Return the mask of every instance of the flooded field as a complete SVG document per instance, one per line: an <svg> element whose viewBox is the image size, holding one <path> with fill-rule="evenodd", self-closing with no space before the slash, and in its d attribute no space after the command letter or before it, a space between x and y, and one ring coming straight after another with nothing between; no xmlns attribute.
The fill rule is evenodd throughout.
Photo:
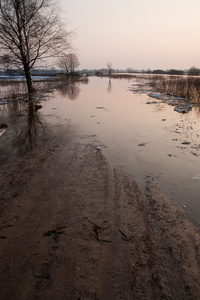
<svg viewBox="0 0 200 300"><path fill-rule="evenodd" d="M153 177L160 185L164 193L172 198L185 210L188 217L196 226L200 227L200 166L199 162L200 152L200 116L198 108L193 106L191 110L184 114L174 111L174 102L148 96L149 93L155 93L150 87L145 85L136 78L128 80L91 77L84 83L79 82L56 88L48 93L41 93L38 97L36 102L25 101L7 101L0 105L1 123L9 126L1 129L0 146L0 164L4 163L18 155L40 146L48 139L58 135L64 139L71 139L83 143L90 143L99 148L107 158L112 166L122 169L136 180L140 188L144 188L145 181L148 176ZM39 104L43 107L34 107Z"/></svg>

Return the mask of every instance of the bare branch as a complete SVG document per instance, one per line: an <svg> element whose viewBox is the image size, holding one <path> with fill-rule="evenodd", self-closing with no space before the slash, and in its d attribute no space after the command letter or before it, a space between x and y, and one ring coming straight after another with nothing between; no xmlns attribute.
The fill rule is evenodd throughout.
<svg viewBox="0 0 200 300"><path fill-rule="evenodd" d="M62 58L61 56L59 62L59 66L67 73L72 72L70 73L74 73L75 69L80 65L77 55L73 53L68 53L70 54L63 54Z"/></svg>
<svg viewBox="0 0 200 300"><path fill-rule="evenodd" d="M23 67L27 79L32 85L31 75L30 71L38 60L45 59L51 57L59 57L65 50L70 51L70 40L73 36L73 32L66 32L63 25L59 20L60 12L57 3L51 0L0 0L0 63L5 64L18 65ZM29 90L33 87L28 86Z"/></svg>

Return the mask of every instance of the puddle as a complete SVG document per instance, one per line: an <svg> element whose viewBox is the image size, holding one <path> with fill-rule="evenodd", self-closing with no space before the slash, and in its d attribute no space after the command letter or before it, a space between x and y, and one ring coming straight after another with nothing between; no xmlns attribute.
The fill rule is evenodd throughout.
<svg viewBox="0 0 200 300"><path fill-rule="evenodd" d="M122 79L114 79L91 77L88 84L80 84L71 86L61 87L49 94L49 100L39 102L43 107L30 118L28 107L17 109L18 117L14 114L14 108L9 104L0 106L0 112L6 118L1 122L6 122L9 126L0 139L5 144L4 151L11 153L15 152L16 144L7 141L15 134L15 138L22 138L20 144L27 147L27 139L32 146L49 132L59 130L61 126L66 128L65 135L70 134L83 143L92 143L104 153L112 166L121 168L136 180L140 188L144 188L146 176L154 177L159 183L163 191L181 205L189 217L195 224L200 223L200 204L199 200L200 182L197 178L200 172L199 162L200 150L200 122L198 110L194 107L185 114L174 112L174 105L183 104L182 100L172 97L168 99L153 98L147 95L154 92L149 87L139 83L136 79L129 81ZM9 114L9 123L7 120Z"/></svg>

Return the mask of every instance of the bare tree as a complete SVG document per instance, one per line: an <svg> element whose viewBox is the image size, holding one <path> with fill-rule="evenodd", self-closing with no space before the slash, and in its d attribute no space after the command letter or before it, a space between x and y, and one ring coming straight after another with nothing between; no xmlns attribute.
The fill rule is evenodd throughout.
<svg viewBox="0 0 200 300"><path fill-rule="evenodd" d="M61 57L59 61L59 67L60 65L61 69L65 69L64 70L67 74L71 73L73 75L74 72L76 68L80 65L77 55L73 53L68 53L70 54L65 54Z"/></svg>
<svg viewBox="0 0 200 300"><path fill-rule="evenodd" d="M0 63L15 66L13 67L23 69L26 77L27 88L30 93L34 91L31 73L31 70L38 60L48 58L54 56L58 56L70 46L69 39L73 33L66 32L63 25L59 20L60 14L57 3L51 0L0 0Z"/></svg>
<svg viewBox="0 0 200 300"><path fill-rule="evenodd" d="M187 72L188 75L199 76L200 72L200 69L199 69L194 66L192 66Z"/></svg>
<svg viewBox="0 0 200 300"><path fill-rule="evenodd" d="M72 74L73 74L76 68L80 65L77 55L73 53L71 53L68 55L69 65L69 69Z"/></svg>
<svg viewBox="0 0 200 300"><path fill-rule="evenodd" d="M107 64L108 69L109 77L111 76L112 68L112 64L113 63L109 62Z"/></svg>
<svg viewBox="0 0 200 300"><path fill-rule="evenodd" d="M69 55L65 54L63 55L59 58L59 60L58 64L61 69L62 70L64 70L68 76L69 72L69 66L67 56Z"/></svg>

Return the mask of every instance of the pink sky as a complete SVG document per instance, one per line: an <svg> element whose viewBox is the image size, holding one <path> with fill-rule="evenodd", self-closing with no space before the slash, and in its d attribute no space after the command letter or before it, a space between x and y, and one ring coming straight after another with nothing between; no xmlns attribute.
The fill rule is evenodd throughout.
<svg viewBox="0 0 200 300"><path fill-rule="evenodd" d="M106 67L107 62L112 62L113 68L118 69L124 69L128 68L139 69L168 69L172 68L181 69L187 69L193 66L200 67L200 0L169 0L165 1L153 0L59 0L65 12L64 17L67 23L68 30L75 30L77 36L74 42L74 47L78 49L81 64L80 68L87 68L89 69Z"/></svg>

